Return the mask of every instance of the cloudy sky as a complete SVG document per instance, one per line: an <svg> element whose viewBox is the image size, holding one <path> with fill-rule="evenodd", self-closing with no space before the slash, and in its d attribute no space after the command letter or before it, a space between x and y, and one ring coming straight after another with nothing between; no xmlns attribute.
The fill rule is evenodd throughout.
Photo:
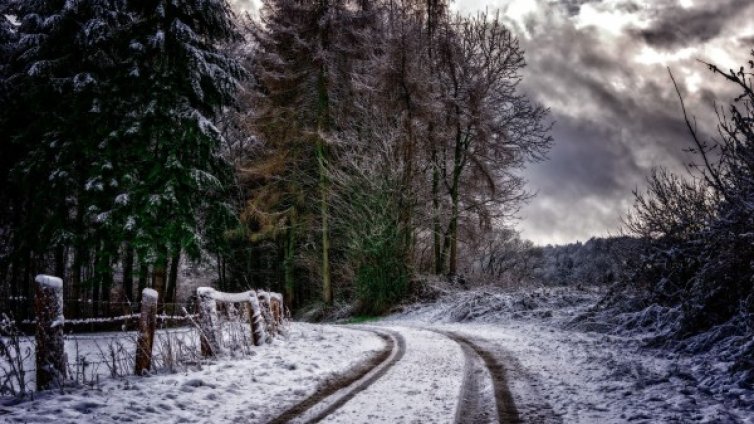
<svg viewBox="0 0 754 424"><path fill-rule="evenodd" d="M620 218L632 206L632 190L644 187L644 178L653 167L665 167L681 172L695 159L683 151L689 144L678 101L667 73L669 66L682 88L688 107L708 131L715 128L711 117L714 101L725 104L733 97L727 86L711 74L697 59L736 69L745 64L754 45L754 0L457 0L453 7L464 14L486 9L499 11L510 20L525 49L528 66L525 75L525 88L531 96L550 108L556 123L553 134L556 141L548 161L530 166L525 173L537 195L522 211L518 226L524 236L542 244L585 240L594 235L616 234L619 230Z"/></svg>
<svg viewBox="0 0 754 424"><path fill-rule="evenodd" d="M524 236L540 244L570 242L619 232L620 218L632 207L632 190L644 188L645 177L653 167L665 167L682 173L695 159L683 151L690 143L678 101L667 72L669 66L680 85L689 109L710 133L714 130L713 103L727 104L733 95L719 77L714 77L698 60L714 63L725 69L736 68L745 64L754 45L754 0L456 0L451 6L460 13L471 14L484 10L498 11L507 19L525 48L528 66L525 72L524 88L533 98L550 108L556 124L553 131L555 143L547 161L530 166L524 172L537 195L521 211L518 226ZM236 0L237 4L250 8L259 0Z"/></svg>

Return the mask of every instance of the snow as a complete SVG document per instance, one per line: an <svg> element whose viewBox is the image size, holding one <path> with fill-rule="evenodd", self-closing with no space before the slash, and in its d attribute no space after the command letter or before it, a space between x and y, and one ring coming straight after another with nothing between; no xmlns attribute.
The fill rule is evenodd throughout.
<svg viewBox="0 0 754 424"><path fill-rule="evenodd" d="M226 302L248 302L252 296L256 296L254 291L249 291L238 293L229 293L217 291L211 288L205 287L201 287L197 289L197 292L200 297L206 295L217 301Z"/></svg>
<svg viewBox="0 0 754 424"><path fill-rule="evenodd" d="M405 339L405 354L381 376L322 420L329 423L405 423L412 422L453 423L462 411L460 397L470 362L458 343L435 331L458 333L488 351L505 367L511 393L524 422L556 422L589 424L646 423L713 423L754 424L754 389L744 386L719 386L717 373L725 373L729 364L663 347L650 347L647 339L634 335L590 331L572 324L600 298L598 291L569 289L544 289L514 292L479 290L450 293L435 303L408 307L403 311L367 326L340 326L293 323L285 333L270 344L253 348L252 354L241 359L222 358L185 368L174 374L157 374L147 377L108 378L106 366L94 363L109 352L100 345L104 339L133 350L133 333L111 333L76 337L76 344L68 342L66 348L69 359L83 355L93 364L88 379L100 379L94 388L81 387L37 394L34 400L17 403L0 401L0 421L37 423L50 421L71 422L266 422L312 394L340 374L373 356L384 347L384 340L365 330L374 329L397 332ZM482 369L474 372L485 403L491 403L490 374ZM195 330L179 330L193 347L198 339ZM219 292L203 287L198 292L213 296ZM161 329L157 334L156 346L167 333ZM552 421L539 419L545 413Z"/></svg>
<svg viewBox="0 0 754 424"><path fill-rule="evenodd" d="M129 203L130 197L128 193L122 193L118 195L117 195L115 199L115 204L118 205L126 205Z"/></svg>
<svg viewBox="0 0 754 424"><path fill-rule="evenodd" d="M372 356L384 346L382 339L370 333L342 327L293 323L285 338L278 338L270 344L255 348L253 356L243 359L214 361L197 369L174 374L160 374L147 377L103 378L95 388L65 389L63 395L56 391L37 394L34 400L12 405L10 400L5 405L0 401L0 421L32 423L53 422L60 424L89 422L106 423L129 422L202 423L265 423L294 404L309 396L336 374L350 368Z"/></svg>
<svg viewBox="0 0 754 424"><path fill-rule="evenodd" d="M503 356L516 405L525 405L537 397L550 406L566 423L620 423L631 422L654 423L667 422L690 423L754 423L754 392L751 388L726 386L719 391L704 382L713 379L713 372L723 373L727 365L717 361L718 369L712 370L702 364L716 363L714 359L688 355L665 348L649 348L646 338L579 330L568 325L600 297L594 293L565 289L549 289L536 292L464 292L451 295L434 304L413 307L388 319L388 323L452 331L485 341Z"/></svg>
<svg viewBox="0 0 754 424"><path fill-rule="evenodd" d="M151 300L155 302L157 301L158 297L158 293L156 290L149 288L144 288L142 292L142 297L143 301L147 301Z"/></svg>
<svg viewBox="0 0 754 424"><path fill-rule="evenodd" d="M459 394L464 375L464 356L459 346L446 337L433 332L402 327L391 326L387 328L400 332L406 340L406 352L403 358L381 378L322 421L328 423L342 423L346 424L362 422L403 423L415 422L450 423L454 422Z"/></svg>
<svg viewBox="0 0 754 424"><path fill-rule="evenodd" d="M61 290L63 286L62 279L57 277L43 274L40 274L35 277L35 282L45 287L48 287L57 290Z"/></svg>

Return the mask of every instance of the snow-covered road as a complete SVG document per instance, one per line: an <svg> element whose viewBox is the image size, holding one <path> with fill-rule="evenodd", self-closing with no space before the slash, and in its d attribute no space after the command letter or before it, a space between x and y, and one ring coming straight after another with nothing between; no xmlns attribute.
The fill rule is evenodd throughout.
<svg viewBox="0 0 754 424"><path fill-rule="evenodd" d="M403 336L406 341L406 351L402 359L381 378L323 420L328 423L341 423L345 424L363 422L398 423L421 422L437 422L450 423L454 421L462 383L464 379L464 357L459 345L438 333L412 328L391 326L386 328L397 332Z"/></svg>
<svg viewBox="0 0 754 424"><path fill-rule="evenodd" d="M404 317L357 326L292 324L287 337L260 348L253 357L242 360L219 360L198 370L144 378L106 379L95 388L66 389L64 394L49 392L19 404L0 404L0 422L110 423L123 422L161 423L268 423L280 418L286 411L296 410L282 421L342 423L625 423L754 423L754 403L749 391L739 395L740 401L700 390L682 364L674 364L675 357L659 358L635 349L631 341L600 334L569 331L533 322L511 321L504 323L440 323ZM363 373L344 379L369 363Z"/></svg>

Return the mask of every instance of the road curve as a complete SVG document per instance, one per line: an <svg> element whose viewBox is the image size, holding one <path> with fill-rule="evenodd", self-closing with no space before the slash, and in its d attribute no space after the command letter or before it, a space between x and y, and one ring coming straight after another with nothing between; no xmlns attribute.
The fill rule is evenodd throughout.
<svg viewBox="0 0 754 424"><path fill-rule="evenodd" d="M477 335L473 328L462 328L458 326L451 331L446 329L442 330L449 337L466 344L483 358L486 364L495 364L489 367L494 377L496 403L499 411L502 403L504 410L507 404L512 405L516 412L517 416L501 414L499 419L501 423L510 422L540 424L562 424L563 420L561 415L555 412L542 392L542 387L546 385L533 376L505 346L495 339L494 333L488 333L484 335Z"/></svg>
<svg viewBox="0 0 754 424"><path fill-rule="evenodd" d="M339 376L306 399L291 407L269 422L273 424L294 423L310 423L319 422L336 410L357 394L364 390L381 377L397 362L404 356L406 348L406 342L402 335L392 330L360 327L350 327L362 331L368 331L376 334L386 341L386 347L369 360Z"/></svg>

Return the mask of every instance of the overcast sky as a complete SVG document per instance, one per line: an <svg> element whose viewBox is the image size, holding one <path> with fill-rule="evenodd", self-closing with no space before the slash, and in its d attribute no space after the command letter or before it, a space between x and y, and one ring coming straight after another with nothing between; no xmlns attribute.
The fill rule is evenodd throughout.
<svg viewBox="0 0 754 424"><path fill-rule="evenodd" d="M569 242L618 232L621 217L632 205L632 190L644 187L644 178L653 167L664 166L683 173L693 158L683 151L689 144L678 101L665 68L670 66L681 87L689 108L708 129L714 129L711 115L714 100L727 105L732 95L727 86L695 60L700 59L736 70L749 59L748 54L754 47L754 0L458 0L453 7L464 13L498 9L510 20L526 51L528 67L525 73L525 88L531 96L550 108L557 123L553 133L555 144L548 161L529 166L525 172L531 189L539 193L522 211L518 226L524 236L540 244Z"/></svg>
<svg viewBox="0 0 754 424"><path fill-rule="evenodd" d="M644 188L644 179L653 167L666 167L682 173L693 158L684 152L690 141L682 119L679 103L668 76L667 67L671 68L681 87L689 109L708 130L713 130L712 108L715 100L726 105L733 95L719 77L714 77L697 59L736 69L747 61L754 46L754 0L456 0L451 7L464 14L498 10L510 23L526 51L527 66L523 88L536 100L550 108L556 124L553 131L555 143L548 160L528 167L525 171L531 190L539 193L521 211L517 226L524 236L539 244L585 241L593 236L619 233L620 217L630 209L634 189ZM240 4L250 5L256 0L235 0Z"/></svg>

